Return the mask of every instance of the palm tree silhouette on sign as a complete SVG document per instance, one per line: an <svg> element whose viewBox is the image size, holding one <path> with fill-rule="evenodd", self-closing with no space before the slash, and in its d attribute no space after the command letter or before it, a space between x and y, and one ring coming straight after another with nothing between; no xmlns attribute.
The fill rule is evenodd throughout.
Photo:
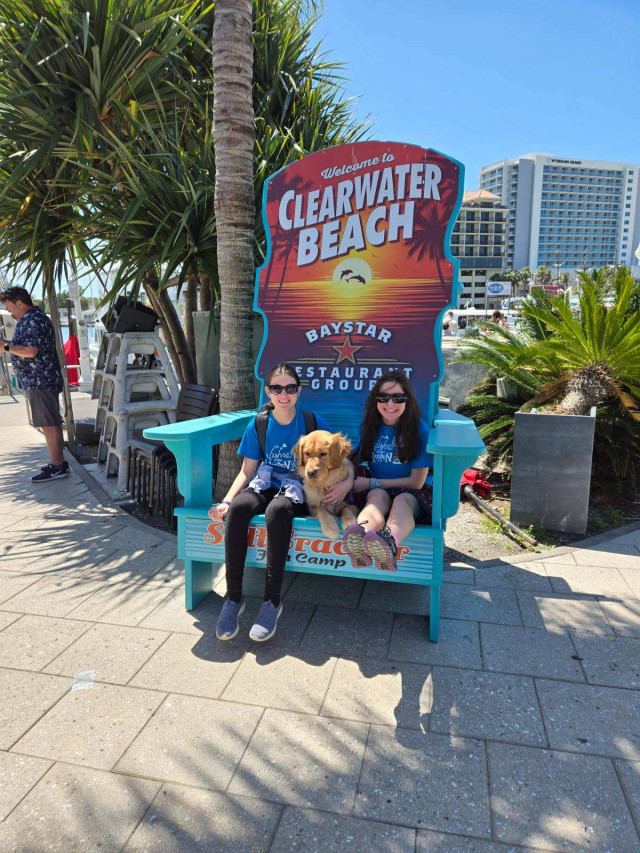
<svg viewBox="0 0 640 853"><path fill-rule="evenodd" d="M274 260L286 260L281 273L278 291L271 307L276 308L283 284L290 253L294 250L298 237L297 233L292 230L284 232L277 217L271 247L271 255L264 282L263 290L265 311L267 307L267 293L271 279L272 269ZM310 181L306 181L300 174L288 176L286 168L282 173L274 178L271 185L278 198L282 197L289 189L297 193L310 189L312 185Z"/></svg>
<svg viewBox="0 0 640 853"><path fill-rule="evenodd" d="M446 260L445 245L445 237L449 221L448 208L443 206L439 206L437 202L427 201L417 207L414 218L413 236L408 240L409 246L408 257L415 256L417 261L421 262L426 256L435 261L442 288L446 293L447 286L442 268L442 262Z"/></svg>

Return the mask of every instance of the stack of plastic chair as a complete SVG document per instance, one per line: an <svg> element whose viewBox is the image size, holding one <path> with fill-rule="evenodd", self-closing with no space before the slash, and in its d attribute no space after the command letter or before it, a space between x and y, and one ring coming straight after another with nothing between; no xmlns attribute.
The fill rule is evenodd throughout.
<svg viewBox="0 0 640 853"><path fill-rule="evenodd" d="M92 397L98 400L96 419L96 431L100 431L98 450L98 462L105 462L107 476L118 473L118 490L125 491L127 482L128 443L134 434L148 427L162 425L175 421L179 387L166 349L158 331L143 332L112 333L104 335L95 371Z"/></svg>
<svg viewBox="0 0 640 853"><path fill-rule="evenodd" d="M167 524L174 524L173 513L177 503L176 468L175 458L162 442L143 439L141 432L129 439L128 478L127 488L133 498L146 509L163 516ZM179 394L176 415L176 420L180 422L209 416L218 412L219 408L218 395L216 391L205 386L183 384Z"/></svg>

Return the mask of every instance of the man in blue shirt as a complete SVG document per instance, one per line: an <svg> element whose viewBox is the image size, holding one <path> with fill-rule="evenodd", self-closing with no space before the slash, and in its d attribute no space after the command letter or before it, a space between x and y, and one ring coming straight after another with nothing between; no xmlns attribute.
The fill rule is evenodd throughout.
<svg viewBox="0 0 640 853"><path fill-rule="evenodd" d="M31 478L35 483L68 477L69 467L63 456L63 441L62 422L58 397L64 385L55 343L55 331L50 319L39 307L35 306L28 291L21 287L10 287L0 297L9 313L18 321L11 343L0 338L1 345L10 353L18 383L29 403L32 425L43 430L51 462Z"/></svg>

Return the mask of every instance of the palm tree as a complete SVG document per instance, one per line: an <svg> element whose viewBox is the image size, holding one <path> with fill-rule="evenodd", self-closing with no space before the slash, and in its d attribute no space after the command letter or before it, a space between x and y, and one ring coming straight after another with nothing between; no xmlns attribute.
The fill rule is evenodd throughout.
<svg viewBox="0 0 640 853"><path fill-rule="evenodd" d="M220 404L222 412L254 408L252 333L252 311L255 268L253 248L255 221L255 202L253 176L254 138L254 118L252 97L253 57L251 0L216 0L212 45L212 57L214 84L214 140L216 164L215 183L215 207L217 231L217 247L221 302L220 345ZM221 448L215 496L220 497L226 493L238 469L234 445L226 444Z"/></svg>

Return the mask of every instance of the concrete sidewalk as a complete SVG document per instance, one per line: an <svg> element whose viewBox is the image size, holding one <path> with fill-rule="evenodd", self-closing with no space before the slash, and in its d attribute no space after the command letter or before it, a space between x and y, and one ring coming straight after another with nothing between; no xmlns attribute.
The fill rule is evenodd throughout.
<svg viewBox="0 0 640 853"><path fill-rule="evenodd" d="M441 642L429 644L425 617L428 595L414 588L348 579L287 574L283 616L274 641L258 647L246 638L262 594L263 574L247 571L248 608L238 638L224 645L215 639L215 624L225 587L220 572L214 592L192 613L184 612L181 564L174 560L176 540L101 502L77 473L63 481L35 486L29 476L47 461L42 436L27 427L23 406L0 400L0 851L121 851L253 853L360 851L371 853L500 853L544 850L639 853L640 841L640 529L629 529L586 546L545 553L541 558L449 569L443 593Z"/></svg>

